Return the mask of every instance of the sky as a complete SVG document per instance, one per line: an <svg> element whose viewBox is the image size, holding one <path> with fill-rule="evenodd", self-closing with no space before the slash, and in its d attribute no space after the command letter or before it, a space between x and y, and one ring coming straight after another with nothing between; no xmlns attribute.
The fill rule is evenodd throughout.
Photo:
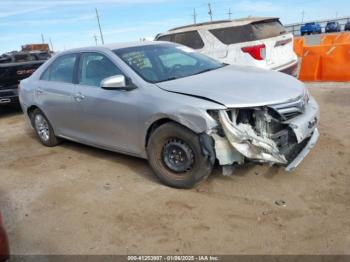
<svg viewBox="0 0 350 262"><path fill-rule="evenodd" d="M20 49L21 45L33 43L41 43L43 34L45 42L52 42L54 50L58 51L72 48L95 45L95 35L99 44L101 43L95 12L96 7L99 12L105 43L109 43L129 41L137 41L141 38L152 37L173 27L189 24L193 23L193 13L195 7L197 15L197 22L209 21L208 8L208 0L0 0L0 53ZM338 17L350 16L350 0L344 0L240 0L210 0L214 20L228 19L230 9L232 13L232 18L240 18L250 16L267 16L280 17L284 24L302 21L302 13L304 12L304 21L309 21L317 19L328 19Z"/></svg>

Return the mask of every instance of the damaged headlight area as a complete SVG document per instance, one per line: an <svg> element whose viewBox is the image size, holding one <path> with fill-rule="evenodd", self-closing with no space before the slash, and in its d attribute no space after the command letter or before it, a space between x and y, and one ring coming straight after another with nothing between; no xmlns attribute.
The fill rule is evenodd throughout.
<svg viewBox="0 0 350 262"><path fill-rule="evenodd" d="M285 121L284 117L271 107L262 107L260 108L234 109L208 112L218 122L218 127L211 131L211 135L215 142L215 148L216 156L219 161L220 165L225 166L244 163L246 160L264 163L286 165L292 161L301 151L307 144L309 139L305 139L302 143L299 143L291 124Z"/></svg>

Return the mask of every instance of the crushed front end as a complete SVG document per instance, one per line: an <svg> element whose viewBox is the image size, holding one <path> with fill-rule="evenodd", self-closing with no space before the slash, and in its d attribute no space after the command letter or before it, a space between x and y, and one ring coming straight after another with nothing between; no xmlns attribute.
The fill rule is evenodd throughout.
<svg viewBox="0 0 350 262"><path fill-rule="evenodd" d="M212 130L210 134L214 140L216 157L221 165L225 167L231 166L235 164L242 164L248 161L252 161L263 163L285 165L287 171L292 171L297 167L317 142L319 134L317 127L319 120L319 109L315 100L305 91L304 95L292 101L281 104L251 108L237 108L210 112L211 116L217 121L218 127Z"/></svg>

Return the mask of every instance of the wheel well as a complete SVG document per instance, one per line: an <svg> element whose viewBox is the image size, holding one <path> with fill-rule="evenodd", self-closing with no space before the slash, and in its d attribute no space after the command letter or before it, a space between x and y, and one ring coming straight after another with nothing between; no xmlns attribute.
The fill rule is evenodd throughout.
<svg viewBox="0 0 350 262"><path fill-rule="evenodd" d="M27 113L29 117L31 117L31 113L32 114L34 110L38 108L37 106L31 106L27 109Z"/></svg>
<svg viewBox="0 0 350 262"><path fill-rule="evenodd" d="M32 120L32 114L36 108L37 109L39 108L37 106L30 106L27 110L27 114L30 120Z"/></svg>
<svg viewBox="0 0 350 262"><path fill-rule="evenodd" d="M162 125L163 125L170 122L176 122L172 120L167 118L162 118L164 119L160 119L156 121L148 128L145 141L145 147L147 147L149 139L154 131Z"/></svg>

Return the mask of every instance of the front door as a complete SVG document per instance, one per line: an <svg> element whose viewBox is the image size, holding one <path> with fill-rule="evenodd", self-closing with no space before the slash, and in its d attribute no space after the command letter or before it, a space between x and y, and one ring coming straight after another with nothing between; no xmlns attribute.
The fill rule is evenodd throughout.
<svg viewBox="0 0 350 262"><path fill-rule="evenodd" d="M101 81L106 78L116 75L124 75L122 71L105 55L100 53L83 53L80 58L78 83L76 93L78 108L79 120L79 129L80 137L87 143L128 153L137 154L139 153L135 142L138 137L139 127L137 102L139 98L139 90L128 91L114 90L105 90L100 87Z"/></svg>

